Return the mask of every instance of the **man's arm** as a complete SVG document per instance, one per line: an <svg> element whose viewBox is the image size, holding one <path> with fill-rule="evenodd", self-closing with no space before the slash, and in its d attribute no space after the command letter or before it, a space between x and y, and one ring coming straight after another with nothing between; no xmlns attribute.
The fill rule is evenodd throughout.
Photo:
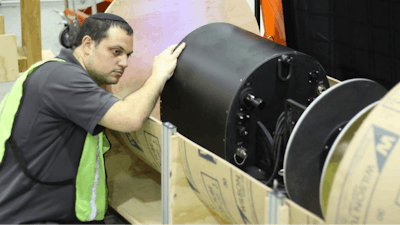
<svg viewBox="0 0 400 225"><path fill-rule="evenodd" d="M163 89L166 82L173 74L177 63L177 59L185 47L184 43L174 50L177 45L173 45L166 49L159 56L154 57L151 75L140 89L121 100L117 102L110 108L99 122L98 124L113 130L124 132L128 132L140 129L144 120L148 118L152 111Z"/></svg>

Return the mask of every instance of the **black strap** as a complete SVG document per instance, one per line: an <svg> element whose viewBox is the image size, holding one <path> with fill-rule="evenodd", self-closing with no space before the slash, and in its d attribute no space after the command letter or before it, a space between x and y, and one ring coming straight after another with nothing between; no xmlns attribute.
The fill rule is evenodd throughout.
<svg viewBox="0 0 400 225"><path fill-rule="evenodd" d="M6 142L6 145L9 144L19 164L25 175L35 182L45 185L58 186L63 186L71 184L75 184L75 179L73 178L61 181L53 182L49 182L40 180L30 173L29 171L21 150L17 145L14 139L10 137Z"/></svg>

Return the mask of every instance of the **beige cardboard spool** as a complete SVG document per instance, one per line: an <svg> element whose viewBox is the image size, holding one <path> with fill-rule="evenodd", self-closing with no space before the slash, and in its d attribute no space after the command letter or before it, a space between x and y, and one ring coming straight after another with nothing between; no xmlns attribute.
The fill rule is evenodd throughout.
<svg viewBox="0 0 400 225"><path fill-rule="evenodd" d="M159 172L161 172L161 134L162 126L160 121L152 117L151 117L145 121L142 126L138 131L128 133L116 132L114 130L113 134L119 141L122 144L128 149Z"/></svg>
<svg viewBox="0 0 400 225"><path fill-rule="evenodd" d="M399 165L400 157L400 147L399 143L400 133L400 84L397 84L381 101L371 112L357 131L342 159L333 180L328 202L327 209L326 222L331 224L342 223L348 224L353 223L378 224L400 223L400 169Z"/></svg>
<svg viewBox="0 0 400 225"><path fill-rule="evenodd" d="M326 210L328 202L329 195L331 188L333 179L337 170L339 164L342 159L343 155L346 151L347 148L355 133L374 107L379 103L375 102L366 107L351 119L342 130L335 140L329 152L325 162L321 177L320 192L321 207L324 217L326 214Z"/></svg>
<svg viewBox="0 0 400 225"><path fill-rule="evenodd" d="M108 197L109 204L122 216L128 221L133 224L161 224L161 174L142 160L135 154L120 143L119 138L116 134L120 133L106 131L112 148L105 154L105 162L107 175Z"/></svg>
<svg viewBox="0 0 400 225"><path fill-rule="evenodd" d="M265 207L265 199L270 189L221 158L191 141L183 136L179 135L179 149L182 156L183 163L182 164L188 181L195 193L204 204L230 223L237 224L265 224L264 216L267 211Z"/></svg>
<svg viewBox="0 0 400 225"><path fill-rule="evenodd" d="M170 206L171 212L170 216L172 224L227 224L229 223L218 215L218 214L207 208L197 196L189 184L182 164L183 164L182 156L179 149L179 134L173 136L171 142L171 152L170 156L171 158L170 189L171 198Z"/></svg>

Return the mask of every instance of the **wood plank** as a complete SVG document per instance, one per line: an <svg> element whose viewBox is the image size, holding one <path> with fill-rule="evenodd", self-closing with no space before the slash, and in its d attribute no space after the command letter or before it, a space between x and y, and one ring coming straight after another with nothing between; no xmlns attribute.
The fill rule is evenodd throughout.
<svg viewBox="0 0 400 225"><path fill-rule="evenodd" d="M20 73L26 71L28 68L27 57L27 53L26 46L19 46L17 47L18 55L18 61L19 71Z"/></svg>
<svg viewBox="0 0 400 225"><path fill-rule="evenodd" d="M192 142L179 134L180 139L180 149L183 153L182 157L183 165L187 180L197 191L196 195L202 200L202 202L210 207L222 217L232 223L240 223L263 224L267 223L268 217L268 197L267 193L272 190L236 167L211 152ZM279 206L279 222L283 224L324 224L325 221L295 203L289 199L285 199L283 204ZM217 193L220 188L224 192ZM243 209L242 213L237 209ZM212 188L212 192L207 191ZM265 199L264 203L261 199Z"/></svg>
<svg viewBox="0 0 400 225"><path fill-rule="evenodd" d="M19 75L18 70L18 61L17 42L17 38L15 34L3 34L5 35L0 35L0 82L4 82L15 81Z"/></svg>
<svg viewBox="0 0 400 225"><path fill-rule="evenodd" d="M284 200L288 206L289 210L289 219L288 224L325 224L325 221L319 217L305 209L289 199Z"/></svg>
<svg viewBox="0 0 400 225"><path fill-rule="evenodd" d="M162 128L162 122L152 117L148 118L150 119L145 120L142 126L138 131L134 131L129 133L123 133L119 132L111 131L116 138L125 148L133 153L138 157L150 165L161 174L161 142L162 138L161 134Z"/></svg>
<svg viewBox="0 0 400 225"><path fill-rule="evenodd" d="M26 46L19 46L17 47L18 53L18 61L19 71L20 73L25 71L28 69L27 56L27 50ZM45 60L50 59L55 57L51 50L43 50L42 53L42 60Z"/></svg>
<svg viewBox="0 0 400 225"><path fill-rule="evenodd" d="M330 86L332 86L340 82L341 82L341 81L329 76L327 76L328 81Z"/></svg>
<svg viewBox="0 0 400 225"><path fill-rule="evenodd" d="M182 164L183 163L181 151L179 149L179 141L178 136L173 136L171 139L172 147L171 156L170 191L171 195L170 199L171 219L171 224L227 224L228 222L220 217L220 216L205 206L202 201L198 198L188 182Z"/></svg>
<svg viewBox="0 0 400 225"><path fill-rule="evenodd" d="M171 139L170 206L172 224L219 224L240 223L265 224L268 219L268 192L272 190L244 172L216 155L177 133ZM159 158L154 151L161 151L159 147L161 138L161 122L153 118L146 120L141 130L128 134L106 131L112 145L112 149L106 153L106 167L108 176L109 202L112 207L131 223L152 224L161 222L161 176L159 172ZM324 224L325 221L286 198L279 208L279 222L287 224ZM125 138L129 139L127 144Z"/></svg>
<svg viewBox="0 0 400 225"><path fill-rule="evenodd" d="M42 53L42 60L45 60L50 59L55 57L55 56L51 50L43 50Z"/></svg>
<svg viewBox="0 0 400 225"><path fill-rule="evenodd" d="M40 0L21 0L20 6L21 10L21 26L22 42L22 46L27 46L27 67L30 67L34 63L41 60L42 58L41 30L40 9Z"/></svg>
<svg viewBox="0 0 400 225"><path fill-rule="evenodd" d="M0 35L5 34L4 17L1 13L0 15Z"/></svg>
<svg viewBox="0 0 400 225"><path fill-rule="evenodd" d="M196 195L208 208L216 213L222 218L229 223L236 224L266 224L266 218L267 209L265 203L267 194L271 189L230 163L209 151L196 144L178 133L179 141L179 147L182 157L182 164L185 175L193 191Z"/></svg>
<svg viewBox="0 0 400 225"><path fill-rule="evenodd" d="M109 139L112 147L105 155L105 160L107 175L107 184L109 191L109 197L108 195L109 204L122 216L128 221L133 224L161 224L161 174L143 161L131 151L127 150L113 135L110 131L107 130L107 136Z"/></svg>
<svg viewBox="0 0 400 225"><path fill-rule="evenodd" d="M107 180L109 191L109 204L121 215L132 224L161 224L161 174L147 163L154 162L154 158L149 154L145 154L138 157L136 151L132 151L118 141L122 138L119 133L107 130L107 135L112 145L112 149L106 153L106 158ZM205 206L195 194L187 181L182 165L182 160L178 145L178 137L174 136L172 139L173 146L171 154L171 198L171 224L182 224L186 223L195 224L227 224L228 222L223 219L217 214ZM150 136L160 138L160 134L161 122L149 120L145 123L146 131L149 135L147 140ZM147 147L146 141L146 137L139 134L131 134L135 139L135 143L139 145L143 151L150 152L155 149L152 147ZM141 160L140 157L149 158L146 162ZM160 169L152 163L155 168ZM153 143L156 140L149 140Z"/></svg>

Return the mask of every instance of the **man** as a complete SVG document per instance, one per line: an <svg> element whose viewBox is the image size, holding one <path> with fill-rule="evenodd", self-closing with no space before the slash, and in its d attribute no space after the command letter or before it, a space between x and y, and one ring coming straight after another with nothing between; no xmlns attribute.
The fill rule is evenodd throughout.
<svg viewBox="0 0 400 225"><path fill-rule="evenodd" d="M108 150L108 142L104 140L102 131L107 128L123 132L128 132L139 129L144 121L150 114L167 80L173 75L178 57L185 47L184 43L176 48L176 45L171 46L154 58L151 75L140 89L121 100L101 88L100 85L117 84L128 64L128 59L133 50L133 30L125 20L118 16L101 12L86 19L78 32L73 52L63 48L58 56L58 61L50 61L28 70L32 74L21 76L15 83L13 88L0 105L0 223L74 223L103 220L107 205L107 192L106 188L103 153Z"/></svg>

